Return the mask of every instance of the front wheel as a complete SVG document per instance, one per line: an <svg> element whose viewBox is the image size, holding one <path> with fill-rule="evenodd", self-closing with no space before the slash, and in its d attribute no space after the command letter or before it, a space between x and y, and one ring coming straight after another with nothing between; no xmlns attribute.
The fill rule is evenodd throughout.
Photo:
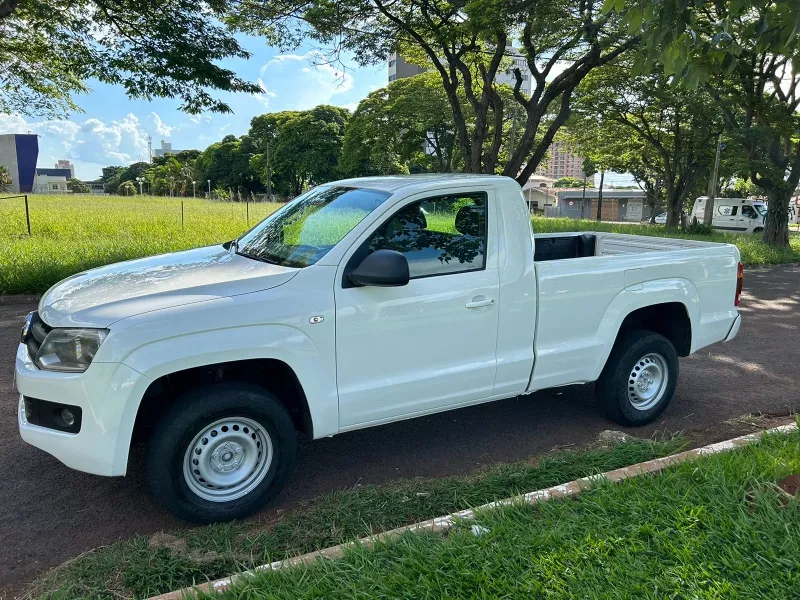
<svg viewBox="0 0 800 600"><path fill-rule="evenodd" d="M154 496L174 514L187 521L204 523L243 518L263 507L282 487L291 473L295 462L296 434L290 417L284 406L268 391L257 386L241 383L228 383L186 392L169 407L156 426L150 441L147 457L147 474Z"/></svg>
<svg viewBox="0 0 800 600"><path fill-rule="evenodd" d="M596 394L604 410L609 417L624 425L644 425L656 419L671 401L676 388L678 373L678 356L672 343L662 335L648 331L633 331L618 340L611 353L600 377L596 383Z"/></svg>

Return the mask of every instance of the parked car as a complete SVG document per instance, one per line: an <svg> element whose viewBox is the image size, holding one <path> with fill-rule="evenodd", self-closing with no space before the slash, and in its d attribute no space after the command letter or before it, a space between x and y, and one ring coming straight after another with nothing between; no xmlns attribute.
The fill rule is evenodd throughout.
<svg viewBox="0 0 800 600"><path fill-rule="evenodd" d="M652 422L673 398L678 378L678 358L737 335L741 320L737 307L743 279L739 253L734 245L608 233L533 234L525 200L516 181L504 177L443 175L350 179L320 186L290 202L237 240L218 245L120 263L77 274L50 288L25 323L16 357L15 381L20 394L18 418L21 437L75 469L106 476L126 475L132 439L147 440L146 470L154 496L183 520L206 522L245 517L274 497L293 471L298 431L315 438L570 384L594 382L599 403L609 416L625 426Z"/></svg>
<svg viewBox="0 0 800 600"><path fill-rule="evenodd" d="M655 215L654 222L657 224L666 224L667 220L667 214L668 213L664 212L660 214L656 216Z"/></svg>
<svg viewBox="0 0 800 600"><path fill-rule="evenodd" d="M725 231L749 234L759 234L763 232L767 211L766 203L758 200L737 198L715 198L712 221L712 228ZM705 216L705 208L708 198L704 196L696 199L691 215L689 220L696 219L702 223Z"/></svg>

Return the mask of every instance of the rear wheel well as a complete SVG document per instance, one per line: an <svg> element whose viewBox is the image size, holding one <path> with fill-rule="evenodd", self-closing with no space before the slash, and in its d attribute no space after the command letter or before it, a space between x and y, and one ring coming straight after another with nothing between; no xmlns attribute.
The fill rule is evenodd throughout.
<svg viewBox="0 0 800 600"><path fill-rule="evenodd" d="M313 438L313 426L305 393L296 375L289 365L279 360L271 359L253 359L205 365L175 372L158 378L151 383L144 395L138 409L133 434L133 441L143 441L149 437L150 430L171 403L185 391L222 382L242 381L258 385L274 393L288 411L297 430Z"/></svg>
<svg viewBox="0 0 800 600"><path fill-rule="evenodd" d="M685 305L679 302L671 302L644 307L636 310L627 315L621 325L617 336L617 340L621 339L627 332L635 330L645 330L652 331L664 336L671 342L679 356L688 356L691 351L691 322Z"/></svg>

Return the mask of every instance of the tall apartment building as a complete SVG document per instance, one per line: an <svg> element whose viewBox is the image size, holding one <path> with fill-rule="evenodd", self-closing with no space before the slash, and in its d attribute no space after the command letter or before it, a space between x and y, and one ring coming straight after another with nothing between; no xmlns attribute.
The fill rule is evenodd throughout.
<svg viewBox="0 0 800 600"><path fill-rule="evenodd" d="M552 179L558 179L564 177L572 177L578 179L583 179L584 175L582 168L583 161L583 157L577 156L569 152L565 144L557 141L552 143L550 149L550 157L549 161L546 165L542 165L536 170L536 174L540 176Z"/></svg>
<svg viewBox="0 0 800 600"><path fill-rule="evenodd" d="M523 80L520 90L523 95L530 96L532 81L531 73L526 60L519 50L511 46L506 46L507 54L513 61L513 65L506 71L498 73L495 78L496 82L503 83L514 86L516 82L512 69L517 66L520 69ZM390 83L395 80L414 76L423 73L426 69L407 62L402 56L395 52L389 55L388 60L388 82Z"/></svg>
<svg viewBox="0 0 800 600"><path fill-rule="evenodd" d="M75 169L73 164L69 160L65 159L61 159L56 162L55 167L57 169L68 169L70 172L70 178L75 178Z"/></svg>

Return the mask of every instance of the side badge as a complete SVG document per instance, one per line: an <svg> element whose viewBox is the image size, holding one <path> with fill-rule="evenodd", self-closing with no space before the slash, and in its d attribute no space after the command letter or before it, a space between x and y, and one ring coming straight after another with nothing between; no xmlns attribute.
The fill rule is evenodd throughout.
<svg viewBox="0 0 800 600"><path fill-rule="evenodd" d="M318 316L313 316L309 318L309 323L312 324L316 324L320 323L324 321L324 317L320 315L316 315Z"/></svg>

